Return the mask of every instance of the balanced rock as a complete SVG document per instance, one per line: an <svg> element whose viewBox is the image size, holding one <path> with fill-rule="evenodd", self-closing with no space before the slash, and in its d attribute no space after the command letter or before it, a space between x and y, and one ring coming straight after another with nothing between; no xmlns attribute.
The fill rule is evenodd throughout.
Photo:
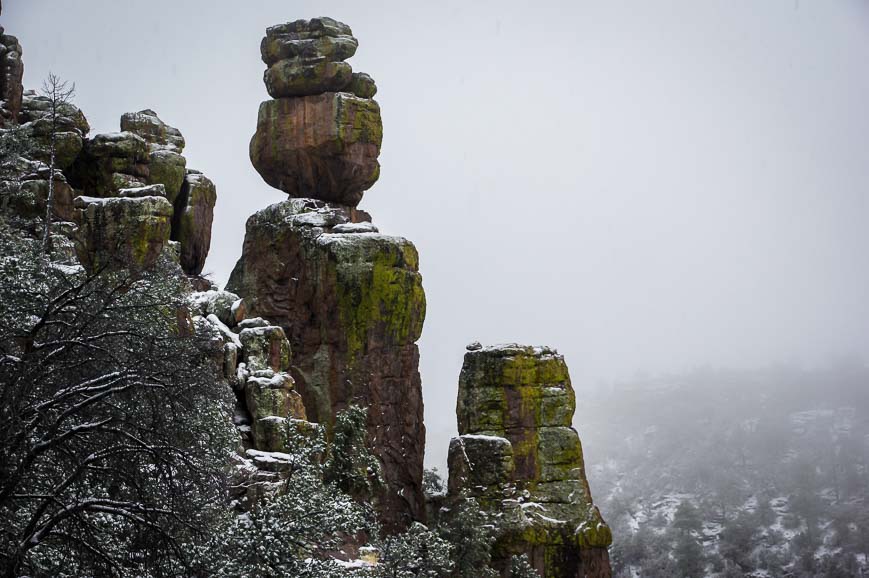
<svg viewBox="0 0 869 578"><path fill-rule="evenodd" d="M310 199L291 199L260 211L248 219L243 253L230 278L228 289L244 297L248 315L261 316L282 327L293 349L292 373L310 419L330 426L337 412L352 404L368 407L367 437L383 467L386 489L376 502L385 531L395 531L425 517L422 482L425 436L417 341L421 333L425 312L425 297L418 268L418 256L413 244L402 238L371 232L338 232L342 226L368 217L352 208L333 206Z"/></svg>
<svg viewBox="0 0 869 578"><path fill-rule="evenodd" d="M505 571L512 555L526 554L540 575L547 578L610 577L611 573L607 550L612 540L611 532L593 503L585 473L580 439L571 424L575 408L575 398L564 358L551 348L522 346L514 344L486 347L475 345L466 352L459 380L457 419L460 437L452 439L449 450L449 498L460 501L465 494L478 498L483 507L500 514L502 522L493 552L494 564Z"/></svg>
<svg viewBox="0 0 869 578"><path fill-rule="evenodd" d="M163 250L168 244L173 210L168 201L159 196L100 198L80 196L74 200L79 227L76 243L76 251L81 262L87 269L92 271L104 266L146 269L153 267Z"/></svg>
<svg viewBox="0 0 869 578"><path fill-rule="evenodd" d="M250 158L255 168L268 184L285 192L292 197L312 198L350 206L357 205L366 190L374 184L379 176L380 167L378 159L382 138L382 124L379 105L375 101L350 94L330 92L313 96L265 101L260 105L256 132L250 142Z"/></svg>
<svg viewBox="0 0 869 578"><path fill-rule="evenodd" d="M377 88L369 75L354 72L344 60L354 55L358 44L347 25L329 18L316 18L309 20L300 20L268 28L261 44L261 55L267 66L264 76L267 91L275 100L262 103L259 110L257 129L249 146L252 164L268 184L285 192L291 197L311 198L352 206L358 204L365 190L371 187L379 176L378 156L382 137L382 126L379 107L372 99Z"/></svg>

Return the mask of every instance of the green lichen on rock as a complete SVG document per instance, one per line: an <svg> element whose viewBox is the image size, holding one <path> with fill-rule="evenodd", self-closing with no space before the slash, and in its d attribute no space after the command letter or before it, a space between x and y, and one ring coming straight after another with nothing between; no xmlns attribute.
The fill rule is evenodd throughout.
<svg viewBox="0 0 869 578"><path fill-rule="evenodd" d="M114 173L126 175L140 179L144 183L149 177L149 150L147 142L136 134L129 132L99 134L84 142L82 150L67 172L70 182L74 187L83 191L85 195L93 197L110 197L118 192L118 183Z"/></svg>
<svg viewBox="0 0 869 578"><path fill-rule="evenodd" d="M105 266L141 269L151 268L168 243L173 211L171 204L163 197L150 196L137 197L96 198L83 196L75 198L76 220L79 226L76 239L76 251L81 262L87 269L92 270Z"/></svg>
<svg viewBox="0 0 869 578"><path fill-rule="evenodd" d="M305 419L305 407L299 394L295 391L293 379L288 373L272 371L270 368L253 372L244 385L245 402L255 425L263 418L271 416L286 417L293 417L299 419Z"/></svg>
<svg viewBox="0 0 869 578"><path fill-rule="evenodd" d="M268 32L261 42L261 55L263 60L267 65L271 65L281 60L300 58L310 58L323 57L331 61L342 61L353 56L358 46L357 40L350 35L323 36L316 38L299 38L299 34L273 34L269 36Z"/></svg>
<svg viewBox="0 0 869 578"><path fill-rule="evenodd" d="M426 305L419 272L415 269L418 259L414 246L402 238L366 234L362 235L323 235L318 240L327 250L334 265L341 323L345 330L347 351L350 363L372 344L379 347L405 344L415 342L421 334Z"/></svg>
<svg viewBox="0 0 869 578"><path fill-rule="evenodd" d="M368 407L367 440L380 440L371 448L383 466L385 489L376 502L382 524L393 532L403 529L409 520L423 517L422 472L424 441L421 386L418 368L419 354L415 341L419 338L425 314L425 300L416 249L408 240L379 233L366 214L347 206L333 205L311 199L290 199L261 210L249 218L242 256L226 286L243 297L249 316L260 316L282 326L293 347L292 373L311 419L322 423L329 434L336 414L351 404Z"/></svg>
<svg viewBox="0 0 869 578"><path fill-rule="evenodd" d="M498 513L501 520L499 536L495 546L496 564L505 567L510 557L516 554L527 554L542 577L573 578L580 576L610 576L606 549L612 541L611 533L593 503L585 474L581 442L571 425L576 403L567 367L562 356L551 348L522 346L514 344L486 347L474 343L466 354L459 381L457 419L460 436L450 444L449 464L450 468L449 492L453 500L466 493L478 498L485 508ZM508 470L502 467L504 451L497 451L494 439L509 443L512 467ZM476 438L491 446L488 451L467 451ZM487 473L501 472L498 478Z"/></svg>
<svg viewBox="0 0 869 578"><path fill-rule="evenodd" d="M243 347L243 358L249 371L265 370L269 369L276 372L286 371L290 368L291 360L291 352L290 345L282 328L277 326L263 326L265 327L243 328L239 334L239 338Z"/></svg>
<svg viewBox="0 0 869 578"><path fill-rule="evenodd" d="M268 184L285 192L291 197L310 198L352 206L358 204L364 192L375 183L379 175L378 157L383 134L379 105L375 101L340 92L328 92L319 95L265 101L260 106L256 131L250 143L250 158L255 168Z"/></svg>
<svg viewBox="0 0 869 578"><path fill-rule="evenodd" d="M366 73L354 72L350 82L346 90L361 98L369 99L374 97L377 91L376 85L372 77Z"/></svg>
<svg viewBox="0 0 869 578"><path fill-rule="evenodd" d="M209 252L212 231L213 213L217 197L216 188L212 181L200 173L189 170L184 177L180 192L175 201L175 214L172 227L172 239L180 243L180 263L186 274L199 275L203 269Z"/></svg>
<svg viewBox="0 0 869 578"><path fill-rule="evenodd" d="M327 92L337 92L342 90L350 84L352 73L352 68L349 63L331 61L324 57L296 58L280 60L271 65L264 73L264 80L269 95L275 98L282 98L315 95Z"/></svg>

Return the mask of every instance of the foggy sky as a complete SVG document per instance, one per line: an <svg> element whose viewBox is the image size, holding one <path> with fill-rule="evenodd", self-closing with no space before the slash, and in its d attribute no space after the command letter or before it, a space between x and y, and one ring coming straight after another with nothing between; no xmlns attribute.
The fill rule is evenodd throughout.
<svg viewBox="0 0 869 578"><path fill-rule="evenodd" d="M326 14L350 24L360 44L351 66L375 77L384 123L381 178L361 202L383 232L409 237L419 248L429 311L420 347L428 433L428 463L441 464L455 425L455 394L465 343L515 341L556 346L566 357L576 389L597 387L641 373L658 374L699 366L753 367L779 363L812 364L840 355L865 357L869 344L869 279L866 250L869 245L869 3L859 0L588 2L570 1L355 1L5 0L0 23L23 43L26 87L37 88L49 70L76 83L77 99L96 133L117 130L121 113L150 107L186 136L188 166L202 170L216 183L219 195L207 268L222 285L240 253L247 216L287 196L265 185L247 159L259 102L266 99L258 45L267 25Z"/></svg>

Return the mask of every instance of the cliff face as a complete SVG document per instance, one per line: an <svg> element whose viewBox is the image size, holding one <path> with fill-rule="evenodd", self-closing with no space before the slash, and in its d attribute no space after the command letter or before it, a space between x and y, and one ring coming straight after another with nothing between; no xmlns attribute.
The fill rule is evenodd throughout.
<svg viewBox="0 0 869 578"><path fill-rule="evenodd" d="M580 440L571 424L575 409L575 398L564 358L551 348L522 346L513 344L488 347L472 344L466 354L459 380L457 422L460 436L450 441L448 462L449 468L448 501L470 496L477 498L485 509L498 514L503 521L495 548L495 565L506 573L511 555L526 553L533 565L544 578L607 577L611 575L607 551L612 539L611 533L593 502L586 477Z"/></svg>
<svg viewBox="0 0 869 578"><path fill-rule="evenodd" d="M259 211L248 220L242 255L226 288L243 297L248 314L267 318L284 329L293 350L292 374L310 418L329 427L336 414L350 403L368 407L367 437L372 450L381 462L386 485L374 502L385 530L392 533L425 516L422 481L425 435L417 345L425 314L425 297L418 268L418 256L413 244L403 238L380 234L368 215L354 208L379 175L378 157L382 132L379 107L371 98L376 90L370 77L353 73L344 59L354 54L357 43L347 25L325 18L290 23L269 28L260 48L267 67L264 79L269 92L275 99L261 103L257 127L250 146L251 161L266 182L286 192L292 199Z"/></svg>

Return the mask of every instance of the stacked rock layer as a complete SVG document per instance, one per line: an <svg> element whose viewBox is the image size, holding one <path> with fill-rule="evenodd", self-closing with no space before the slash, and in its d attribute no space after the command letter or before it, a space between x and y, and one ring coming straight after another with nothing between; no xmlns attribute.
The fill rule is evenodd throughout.
<svg viewBox="0 0 869 578"><path fill-rule="evenodd" d="M122 115L120 124L121 132L100 134L86 140L87 128L72 123L70 147L78 147L66 170L71 185L81 191L75 202L80 229L77 242L81 262L92 269L118 260L121 265L148 268L165 248L174 247L175 255L186 275L196 276L201 273L209 250L216 193L214 184L197 170L188 169L182 153L185 142L179 130L166 124L151 109Z"/></svg>
<svg viewBox="0 0 869 578"><path fill-rule="evenodd" d="M256 131L250 143L250 158L255 168L268 184L285 192L291 197L312 198L355 207L365 191L375 183L379 175L378 156L382 138L382 128L379 105L371 99L376 92L375 83L366 73L353 73L350 65L344 61L355 53L358 44L348 26L327 17L301 20L268 28L261 45L262 58L268 67L264 74L264 81L271 99L260 104Z"/></svg>
<svg viewBox="0 0 869 578"><path fill-rule="evenodd" d="M571 424L575 408L575 399L565 360L554 349L511 344L484 348L474 343L466 354L460 376L457 406L458 437L451 440L448 458L449 472L448 495L453 501L468 496L476 497L485 508L500 515L502 523L495 549L495 565L506 572L512 555L527 554L533 566L545 578L607 577L611 575L607 551L612 539L611 532L593 503L585 473L580 439Z"/></svg>
<svg viewBox="0 0 869 578"><path fill-rule="evenodd" d="M257 212L248 219L243 251L226 288L242 296L248 315L266 317L284 330L293 350L292 374L309 418L330 428L337 412L352 404L368 407L367 439L382 465L385 488L373 499L385 532L405 529L411 521L425 519L422 479L425 432L417 345L426 311L416 248L404 238L380 234L367 214L354 208L379 175L378 155L382 134L379 106L371 98L377 89L368 75L353 73L345 60L355 53L357 42L348 26L327 17L293 22L269 28L261 46L267 91L274 98L261 104L257 126L250 149L252 163L267 183L286 192L292 198Z"/></svg>

